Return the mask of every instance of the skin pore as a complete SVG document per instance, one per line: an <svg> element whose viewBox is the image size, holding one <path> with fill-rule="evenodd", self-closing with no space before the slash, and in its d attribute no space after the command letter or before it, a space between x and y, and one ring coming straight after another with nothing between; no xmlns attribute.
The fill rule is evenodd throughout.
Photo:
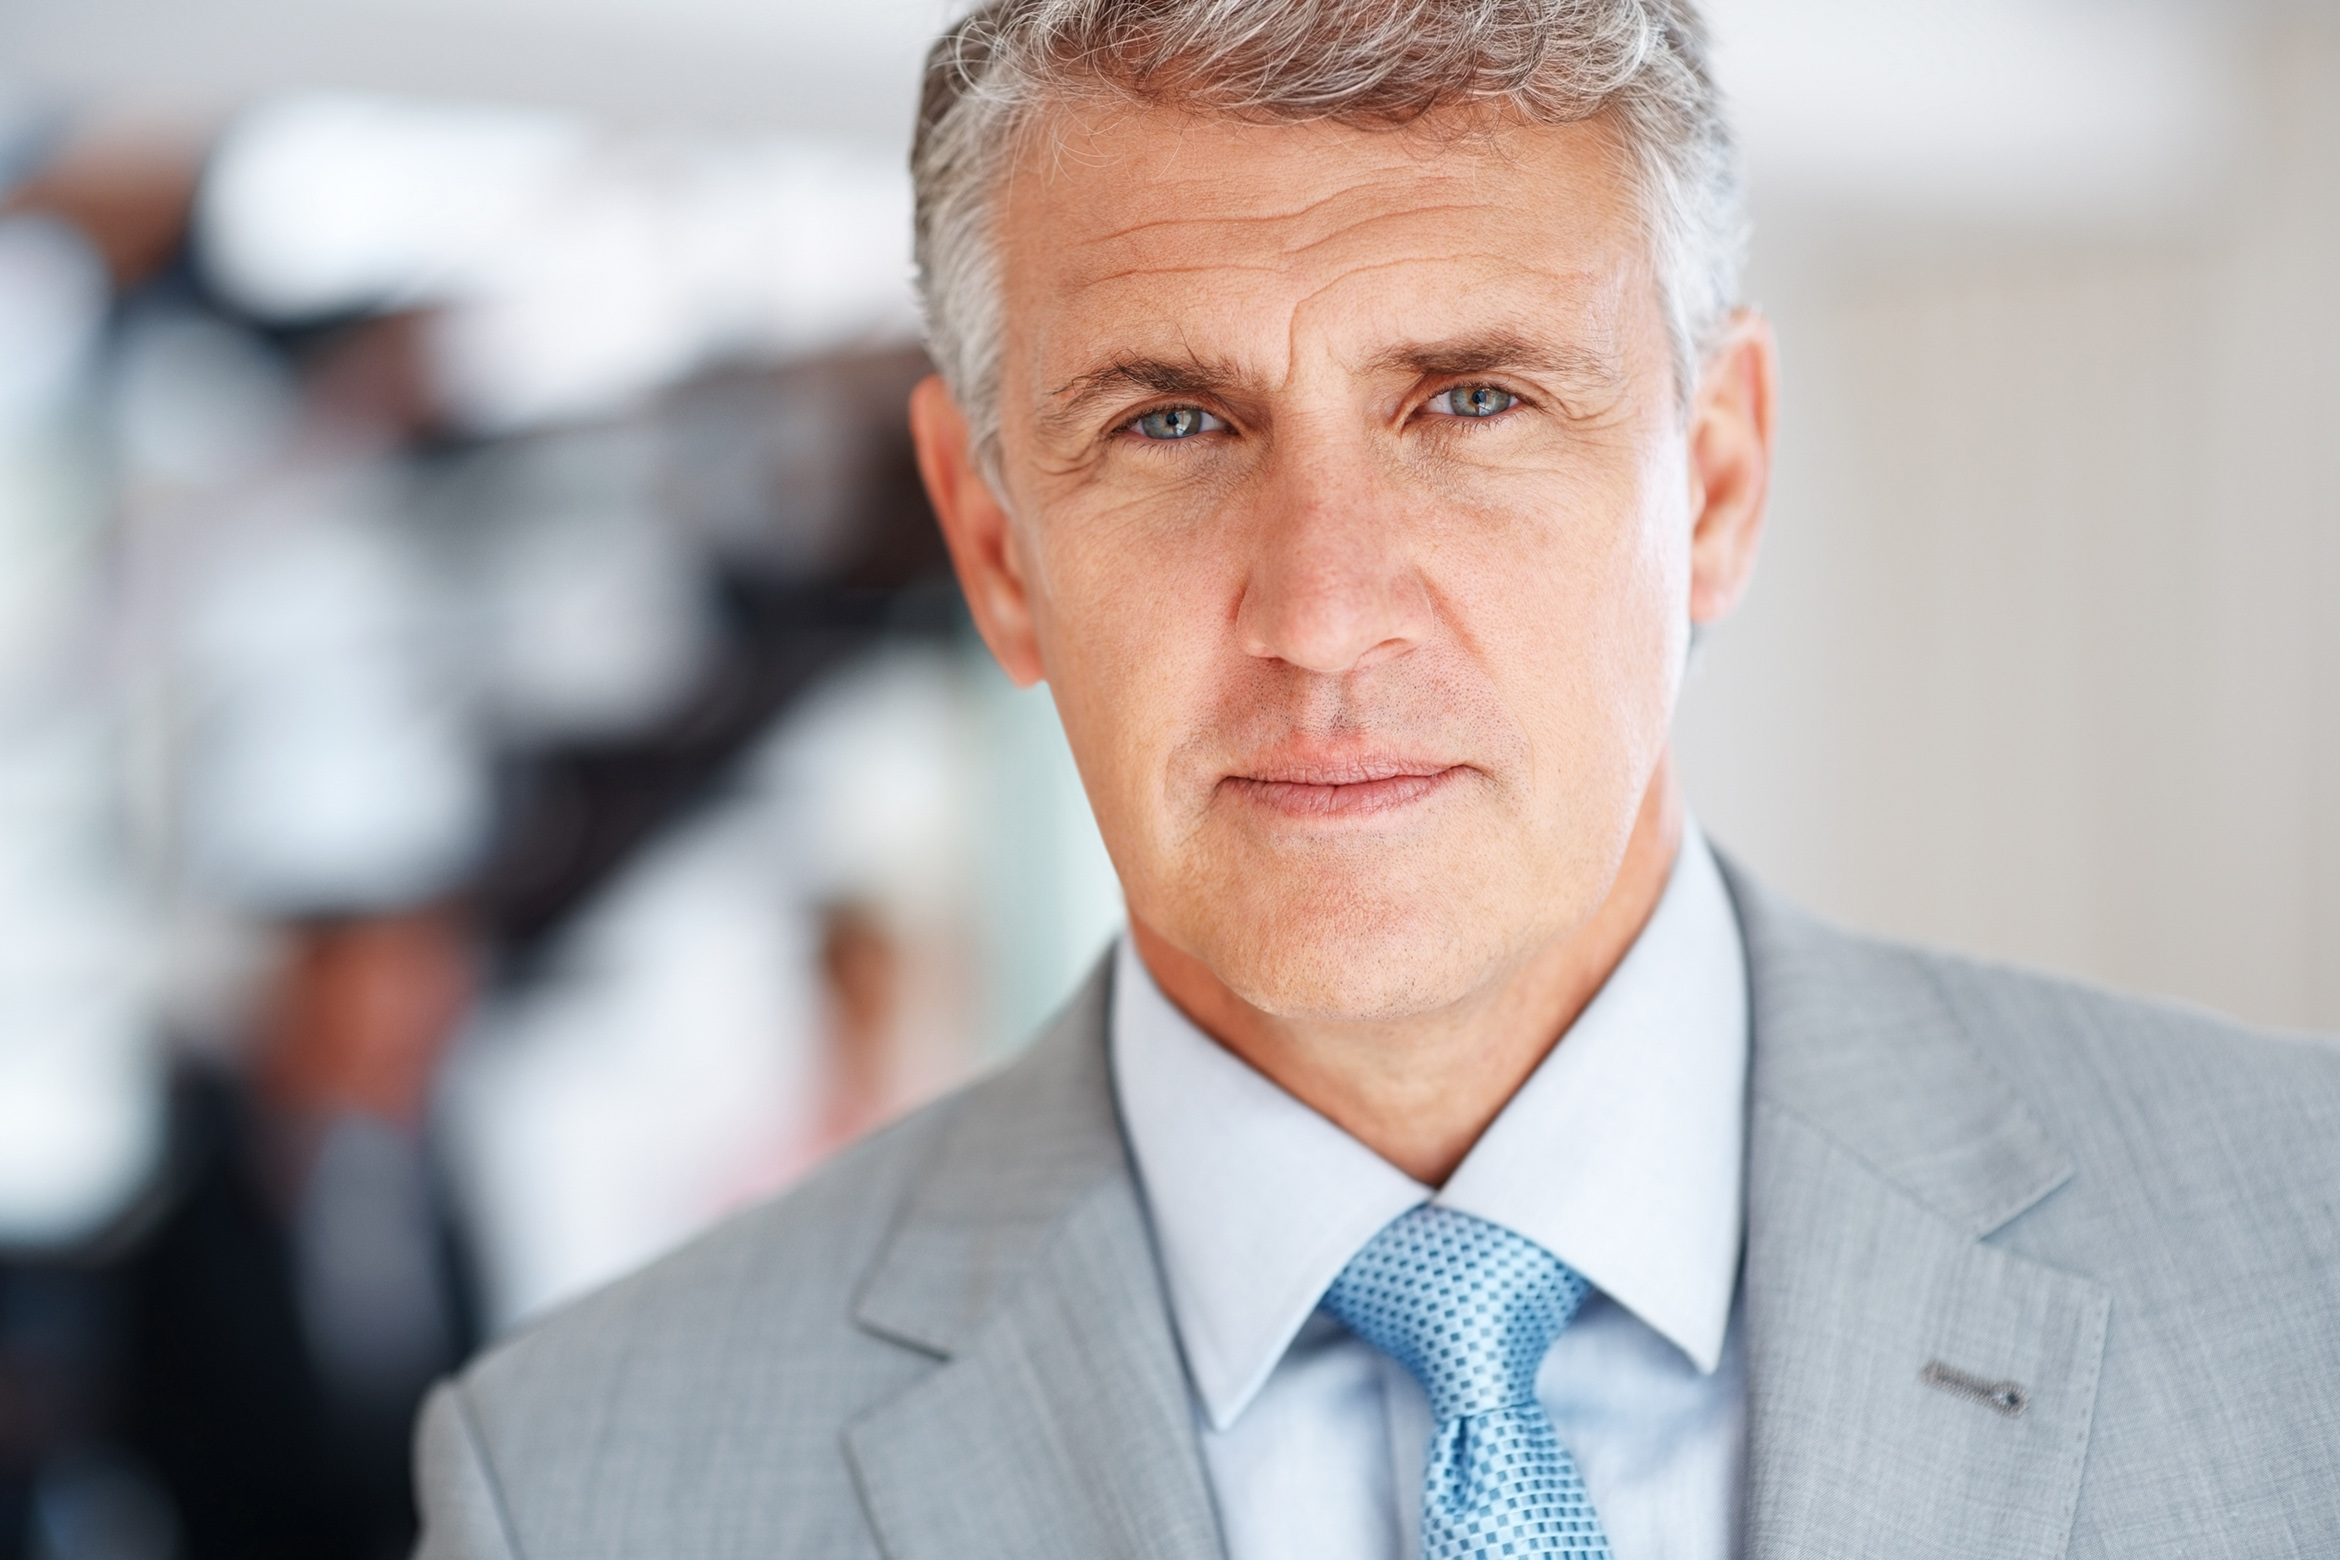
<svg viewBox="0 0 2340 1560"><path fill-rule="evenodd" d="M1761 527L1770 462L1775 357L1764 321L1737 315L1684 406L1625 164L1603 122L1546 128L1458 110L1397 130L1254 124L1127 109L1060 112L1013 170L998 226L1005 304L996 492L944 385L927 380L911 407L922 468L978 627L1012 678L1048 680L1127 898L1135 947L1172 1001L1237 1055L1419 1181L1439 1185L1601 986L1657 904L1679 845L1683 815L1668 740L1691 624L1721 618L1745 587Z"/></svg>

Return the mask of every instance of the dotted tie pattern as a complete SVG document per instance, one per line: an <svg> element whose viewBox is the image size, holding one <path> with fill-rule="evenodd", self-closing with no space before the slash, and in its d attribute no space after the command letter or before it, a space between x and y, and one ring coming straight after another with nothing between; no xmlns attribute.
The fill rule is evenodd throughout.
<svg viewBox="0 0 2340 1560"><path fill-rule="evenodd" d="M1610 1547L1579 1472L1535 1395L1536 1374L1553 1341L1573 1319L1590 1286L1584 1278L1537 1245L1487 1220L1428 1204L1391 1221L1350 1261L1324 1297L1323 1306L1355 1333L1406 1367L1426 1389L1437 1424L1429 1452L1423 1508L1423 1560L1540 1556L1611 1560Z"/></svg>

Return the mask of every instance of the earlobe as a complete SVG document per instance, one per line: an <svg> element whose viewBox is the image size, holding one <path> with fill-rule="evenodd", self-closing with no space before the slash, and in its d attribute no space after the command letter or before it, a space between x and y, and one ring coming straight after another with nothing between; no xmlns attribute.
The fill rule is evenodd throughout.
<svg viewBox="0 0 2340 1560"><path fill-rule="evenodd" d="M1715 623L1734 607L1751 577L1766 514L1772 461L1776 394L1776 345L1769 321L1751 309L1735 313L1721 344L1707 359L1693 405L1689 441L1694 520L1691 564L1690 617L1697 624Z"/></svg>
<svg viewBox="0 0 2340 1560"><path fill-rule="evenodd" d="M920 471L976 628L1008 676L1018 687L1029 687L1043 677L1030 601L1010 519L976 460L967 420L941 378L930 375L911 392L910 421Z"/></svg>

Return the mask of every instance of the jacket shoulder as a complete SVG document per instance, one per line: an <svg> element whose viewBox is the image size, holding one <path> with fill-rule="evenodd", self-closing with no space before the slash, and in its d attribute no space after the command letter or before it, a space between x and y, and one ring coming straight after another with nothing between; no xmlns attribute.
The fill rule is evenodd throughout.
<svg viewBox="0 0 2340 1560"><path fill-rule="evenodd" d="M1828 1038L1764 1059L1804 1097L1827 1092L1842 1074L1864 1087L1917 1087L1904 1059L1943 1043L1979 1062L2065 1151L2081 1176L2101 1167L2117 1184L2144 1171L2165 1172L2215 1202L2244 1191L2313 1184L2328 1199L2340 1177L2340 1043L2327 1036L2277 1033L2181 1003L2116 993L2078 980L1846 931L1807 914L1728 866L1748 945L1759 1018L1783 1032ZM1881 1100L1857 1092L1846 1097L1871 1112Z"/></svg>
<svg viewBox="0 0 2340 1560"><path fill-rule="evenodd" d="M512 1550L523 1556L728 1553L725 1533L753 1532L780 1540L782 1553L862 1555L870 1544L838 1445L849 1420L931 1367L932 1360L853 1325L853 1287L873 1263L936 1140L964 1102L955 1095L845 1151L789 1194L736 1215L640 1272L557 1311L486 1352L438 1396L422 1429L426 1528L465 1486L492 1491ZM448 1471L432 1489L431 1468Z"/></svg>
<svg viewBox="0 0 2340 1560"><path fill-rule="evenodd" d="M2340 1185L2340 1041L2325 1035L2271 1031L2178 1002L2120 994L2078 981L1940 953L1903 950L1959 1018L1962 1030L2058 1138L2084 1160L2113 1159L2104 1167L2166 1165L2174 1177L2231 1211L2239 1194L2311 1185L2327 1204Z"/></svg>
<svg viewBox="0 0 2340 1560"><path fill-rule="evenodd" d="M2183 1309L2235 1303L2245 1312L2287 1311L2289 1324L2340 1322L2340 1095L2340 1045L2326 1037L2275 1033L2179 1003L2121 995L2075 980L1849 933L1804 913L1730 867L1748 948L1757 1019L1757 1088L1818 1112L1846 1142L1923 1174L1928 1150L1968 1155L1982 1143L2034 1144L2020 1218L1984 1220L2000 1243ZM2043 1185L2034 1175L2061 1160L2064 1173Z"/></svg>
<svg viewBox="0 0 2340 1560"><path fill-rule="evenodd" d="M932 1371L950 1352L951 1328L920 1325L980 1313L984 1274L1003 1282L1003 1255L1047 1236L1046 1217L1119 1160L1101 1044L1109 978L1103 964L1014 1062L837 1156L792 1193L734 1217L665 1259L548 1317L495 1348L432 1396L418 1438L428 1560L752 1553L873 1559L876 1548L843 1449L846 1428ZM966 1245L960 1284L936 1286L903 1252Z"/></svg>

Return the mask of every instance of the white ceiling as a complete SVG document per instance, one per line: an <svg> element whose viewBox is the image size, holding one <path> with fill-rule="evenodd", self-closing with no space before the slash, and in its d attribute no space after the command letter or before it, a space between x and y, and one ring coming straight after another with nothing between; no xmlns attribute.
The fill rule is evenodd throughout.
<svg viewBox="0 0 2340 1560"><path fill-rule="evenodd" d="M922 49L949 7L941 0L490 0L7 0L0 4L0 67L37 89L205 111L284 89L334 88L402 92L574 109L625 121L770 128L899 144L906 136Z"/></svg>
<svg viewBox="0 0 2340 1560"><path fill-rule="evenodd" d="M895 156L906 138L920 55L952 0L46 0L8 0L0 6L0 62L39 92L209 112L284 88L358 88L566 108L637 124L752 127L850 140ZM2233 110L2232 39L2250 7L2152 0L1709 0L1725 85L1734 96L1759 186L1865 204L2048 212L2155 200L2202 174Z"/></svg>
<svg viewBox="0 0 2340 1560"><path fill-rule="evenodd" d="M2216 168L2233 122L2249 9L2130 0L1708 0L1723 83L1732 96L1759 190L1897 209L2019 217L2111 213L2181 198Z"/></svg>

